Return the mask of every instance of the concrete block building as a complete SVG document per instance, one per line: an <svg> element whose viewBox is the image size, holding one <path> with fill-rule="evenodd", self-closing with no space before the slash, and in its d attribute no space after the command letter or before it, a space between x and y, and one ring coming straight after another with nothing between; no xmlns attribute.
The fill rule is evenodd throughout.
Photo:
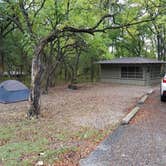
<svg viewBox="0 0 166 166"><path fill-rule="evenodd" d="M102 82L108 82L126 84L139 85L143 85L148 86L159 83L161 78L161 73L162 69L166 62L157 60L155 59L150 59L139 57L124 57L126 58L121 58L109 60L107 60L96 62L101 65L100 66L101 69L100 78Z"/></svg>

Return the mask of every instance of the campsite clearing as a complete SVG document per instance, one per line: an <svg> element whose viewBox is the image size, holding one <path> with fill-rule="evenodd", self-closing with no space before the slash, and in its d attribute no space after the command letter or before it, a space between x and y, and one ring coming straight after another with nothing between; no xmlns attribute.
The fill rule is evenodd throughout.
<svg viewBox="0 0 166 166"><path fill-rule="evenodd" d="M101 140L113 130L114 130L124 116L128 111L128 109L132 108L141 96L147 92L150 88L141 86L133 86L97 83L95 84L80 84L78 90L68 90L66 85L50 89L49 95L42 95L41 106L41 118L37 120L34 119L30 120L26 120L26 111L28 108L28 102L24 102L11 104L0 104L0 160L5 165L12 165L16 164L19 165L34 164L42 160L46 165L54 163L55 165L59 165L63 163L67 165L74 165L78 164L79 159L86 156Z"/></svg>

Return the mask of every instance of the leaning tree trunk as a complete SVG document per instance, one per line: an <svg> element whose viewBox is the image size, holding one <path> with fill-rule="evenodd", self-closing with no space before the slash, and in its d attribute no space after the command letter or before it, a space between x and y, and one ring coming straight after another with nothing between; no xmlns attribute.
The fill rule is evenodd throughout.
<svg viewBox="0 0 166 166"><path fill-rule="evenodd" d="M38 117L40 113L40 103L41 81L43 70L40 59L41 59L41 51L43 47L40 44L39 47L36 47L35 56L33 57L31 71L31 85L30 102L30 109L28 111L28 115L29 119L30 117L34 117L38 118Z"/></svg>

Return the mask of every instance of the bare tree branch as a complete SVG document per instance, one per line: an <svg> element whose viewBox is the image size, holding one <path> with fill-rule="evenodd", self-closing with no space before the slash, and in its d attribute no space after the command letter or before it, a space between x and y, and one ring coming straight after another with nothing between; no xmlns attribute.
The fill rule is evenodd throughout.
<svg viewBox="0 0 166 166"><path fill-rule="evenodd" d="M43 0L40 6L36 12L35 12L34 17L34 19L43 7L46 1L47 0Z"/></svg>
<svg viewBox="0 0 166 166"><path fill-rule="evenodd" d="M30 20L27 10L26 11L25 6L22 0L19 0L19 6L22 14L26 22L28 30L31 36L32 38L33 36L32 23L31 24Z"/></svg>
<svg viewBox="0 0 166 166"><path fill-rule="evenodd" d="M24 31L18 17L14 15L13 16L7 15L3 16L5 15L0 14L0 17L6 19L8 19L14 23L23 34Z"/></svg>
<svg viewBox="0 0 166 166"><path fill-rule="evenodd" d="M98 28L103 21L107 18L113 18L114 20L114 17L116 14L111 15L113 14L108 14L106 15L105 15L102 17L101 18L96 24L94 27L93 27L89 29L94 29Z"/></svg>
<svg viewBox="0 0 166 166"><path fill-rule="evenodd" d="M13 25L13 27L12 27L3 33L5 34L1 35L4 37L15 29L17 28Z"/></svg>
<svg viewBox="0 0 166 166"><path fill-rule="evenodd" d="M68 31L76 33L88 33L93 35L94 33L99 32L106 32L104 31L109 30L118 29L125 28L136 25L147 22L150 22L156 18L149 18L151 19L147 19L134 22L130 23L123 24L114 26L108 26L104 28L98 29L97 29L100 24L102 21L100 20L93 28L81 29L76 28L72 27L66 27L62 30L67 31ZM102 17L103 19L108 17Z"/></svg>

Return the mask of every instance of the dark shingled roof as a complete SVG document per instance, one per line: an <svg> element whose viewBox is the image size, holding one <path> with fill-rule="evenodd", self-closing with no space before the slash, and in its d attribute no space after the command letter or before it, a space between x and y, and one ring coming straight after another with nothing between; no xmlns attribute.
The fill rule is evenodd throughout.
<svg viewBox="0 0 166 166"><path fill-rule="evenodd" d="M162 64L166 63L165 61L160 61L155 59L151 59L139 57L122 57L124 58L120 58L109 60L98 61L97 63L100 64Z"/></svg>

